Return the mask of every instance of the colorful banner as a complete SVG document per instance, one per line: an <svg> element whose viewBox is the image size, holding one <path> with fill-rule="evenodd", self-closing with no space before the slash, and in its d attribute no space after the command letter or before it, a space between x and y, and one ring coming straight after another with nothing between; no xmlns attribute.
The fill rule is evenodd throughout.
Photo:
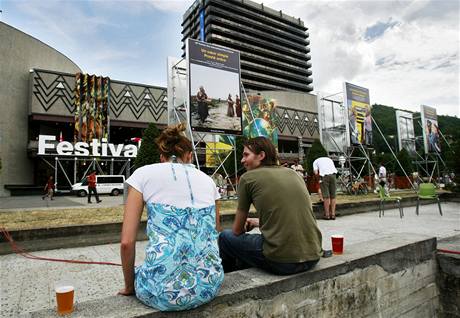
<svg viewBox="0 0 460 318"><path fill-rule="evenodd" d="M415 156L416 152L415 135L413 123L413 118L412 113L399 110L396 110L396 117L398 134L399 150L406 149L410 155Z"/></svg>
<svg viewBox="0 0 460 318"><path fill-rule="evenodd" d="M423 132L425 153L439 153L441 152L439 131L438 124L436 109L432 107L421 105L421 115L423 128Z"/></svg>
<svg viewBox="0 0 460 318"><path fill-rule="evenodd" d="M348 116L350 132L350 139L352 144L372 145L372 122L369 89L361 87L345 82L344 87L345 102L348 110Z"/></svg>
<svg viewBox="0 0 460 318"><path fill-rule="evenodd" d="M276 107L276 100L268 98L265 98L261 95L247 95L248 100L243 102L243 135L248 138L253 138L259 136L263 136L269 138L277 149L278 145L278 125L275 111Z"/></svg>
<svg viewBox="0 0 460 318"><path fill-rule="evenodd" d="M108 113L109 105L110 79L86 74L77 73L75 79L75 109L74 142L80 141L87 142L96 139L108 138L109 121L109 117Z"/></svg>
<svg viewBox="0 0 460 318"><path fill-rule="evenodd" d="M189 91L189 108L190 123L192 130L215 133L220 133L241 135L242 132L240 90L240 55L238 51L190 39L187 40L187 51Z"/></svg>

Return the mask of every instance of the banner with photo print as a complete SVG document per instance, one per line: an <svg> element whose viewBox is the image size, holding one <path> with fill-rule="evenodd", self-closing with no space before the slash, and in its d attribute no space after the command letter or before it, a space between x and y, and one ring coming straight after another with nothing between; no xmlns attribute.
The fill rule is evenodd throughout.
<svg viewBox="0 0 460 318"><path fill-rule="evenodd" d="M190 39L188 39L187 44L188 77L189 97L189 111L190 125L193 131L242 135L242 118L240 84L240 54L238 51L211 44Z"/></svg>
<svg viewBox="0 0 460 318"><path fill-rule="evenodd" d="M350 133L349 133L351 144L359 144L371 146L372 144L372 122L369 89L364 88L350 83L344 82L344 88L345 104L348 110L349 129Z"/></svg>

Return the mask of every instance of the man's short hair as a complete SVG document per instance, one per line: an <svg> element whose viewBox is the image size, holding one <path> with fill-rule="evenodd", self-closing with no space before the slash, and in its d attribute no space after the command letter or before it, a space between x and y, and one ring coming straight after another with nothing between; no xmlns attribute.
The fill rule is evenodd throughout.
<svg viewBox="0 0 460 318"><path fill-rule="evenodd" d="M261 161L261 165L266 166L272 166L278 164L278 157L276 149L273 144L269 139L265 137L260 136L246 140L243 144L245 146L251 151L256 154L260 154L263 151L265 154L265 158Z"/></svg>

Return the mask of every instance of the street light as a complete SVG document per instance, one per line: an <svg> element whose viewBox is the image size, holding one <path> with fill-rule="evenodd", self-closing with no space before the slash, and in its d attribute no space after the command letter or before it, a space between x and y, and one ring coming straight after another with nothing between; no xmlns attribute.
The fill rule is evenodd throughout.
<svg viewBox="0 0 460 318"><path fill-rule="evenodd" d="M394 149L396 153L398 150L397 143L397 139L395 135L388 135L388 139L389 138L393 140Z"/></svg>

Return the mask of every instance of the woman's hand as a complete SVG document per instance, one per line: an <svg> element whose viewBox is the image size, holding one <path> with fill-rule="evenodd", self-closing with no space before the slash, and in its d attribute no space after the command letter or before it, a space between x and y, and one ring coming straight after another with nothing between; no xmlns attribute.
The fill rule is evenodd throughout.
<svg viewBox="0 0 460 318"><path fill-rule="evenodd" d="M135 294L134 289L135 288L126 288L126 287L122 289L118 292L118 295L129 296L133 295Z"/></svg>

